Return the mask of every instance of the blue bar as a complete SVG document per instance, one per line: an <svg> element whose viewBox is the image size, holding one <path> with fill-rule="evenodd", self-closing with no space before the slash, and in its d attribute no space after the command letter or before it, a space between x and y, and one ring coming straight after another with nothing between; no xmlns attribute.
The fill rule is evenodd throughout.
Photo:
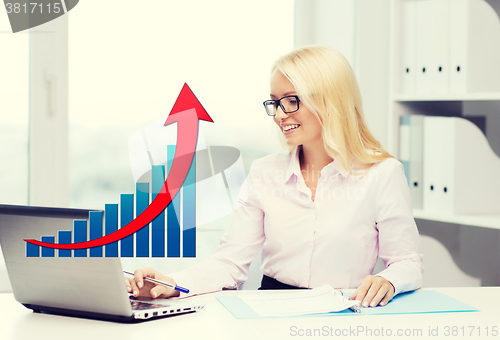
<svg viewBox="0 0 500 340"><path fill-rule="evenodd" d="M53 248L42 247L42 257L54 257L55 252ZM41 242L50 243L54 243L55 239L55 237L53 236L42 236L41 238Z"/></svg>
<svg viewBox="0 0 500 340"><path fill-rule="evenodd" d="M74 220L74 243L86 242L87 240L87 221L85 220ZM87 257L87 248L83 248L85 249L75 249L74 252L74 257Z"/></svg>
<svg viewBox="0 0 500 340"><path fill-rule="evenodd" d="M179 219L180 215L177 216L176 212L180 212L180 206L179 193L174 197L172 198L172 202L168 205L167 210L167 257L180 257L180 226ZM170 170L174 159L176 146L174 145L167 145L167 175Z"/></svg>
<svg viewBox="0 0 500 340"><path fill-rule="evenodd" d="M94 240L103 237L103 228L102 226L103 222L103 215L102 211L92 211L89 213L90 235L90 240ZM102 257L103 255L102 246L98 246L90 248L90 257Z"/></svg>
<svg viewBox="0 0 500 340"><path fill-rule="evenodd" d="M194 156L192 163L183 186L183 194L182 198L183 210L183 257L196 257L196 159Z"/></svg>
<svg viewBox="0 0 500 340"><path fill-rule="evenodd" d="M105 204L105 234L108 235L118 230L118 204ZM118 257L118 241L116 241L105 245L105 257Z"/></svg>
<svg viewBox="0 0 500 340"><path fill-rule="evenodd" d="M149 222L141 229L136 232L136 257L149 257ZM136 217L140 215L149 205L149 183L136 183Z"/></svg>
<svg viewBox="0 0 500 340"><path fill-rule="evenodd" d="M152 224L152 234L151 236L152 240L151 244L152 248L152 257L165 257L165 214L163 210L158 216L153 219ZM152 165L152 201L156 197L163 187L165 182L165 173L163 165Z"/></svg>
<svg viewBox="0 0 500 340"><path fill-rule="evenodd" d="M134 196L133 194L120 194L120 228L122 228L128 224L133 220L134 212L133 208ZM134 237L134 233L120 240L121 253L121 257L134 257L133 251Z"/></svg>
<svg viewBox="0 0 500 340"><path fill-rule="evenodd" d="M29 257L39 257L40 255L40 246L35 245L31 243L26 242L26 256Z"/></svg>
<svg viewBox="0 0 500 340"><path fill-rule="evenodd" d="M71 231L58 231L58 244L70 244L71 242ZM71 257L71 250L69 249L59 249L58 252L58 256L61 257Z"/></svg>

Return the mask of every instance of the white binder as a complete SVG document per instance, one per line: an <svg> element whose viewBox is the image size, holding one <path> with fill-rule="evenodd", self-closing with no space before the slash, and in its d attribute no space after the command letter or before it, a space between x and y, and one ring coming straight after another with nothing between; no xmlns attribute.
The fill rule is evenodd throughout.
<svg viewBox="0 0 500 340"><path fill-rule="evenodd" d="M417 94L441 94L449 92L449 19L450 15L449 10L450 5L448 0L423 0L415 2L417 15L416 36L416 61L418 70L417 75Z"/></svg>
<svg viewBox="0 0 500 340"><path fill-rule="evenodd" d="M469 0L451 0L450 9L450 65L451 69L450 76L450 93L466 93L467 89L466 74L468 70L467 65L468 28L469 26L467 9L468 11Z"/></svg>
<svg viewBox="0 0 500 340"><path fill-rule="evenodd" d="M424 120L424 155L423 176L424 180L423 203L424 210L452 214L459 214L500 213L500 207L498 197L500 190L500 158L495 154L481 130L475 125L466 119L454 117L436 117L426 116Z"/></svg>
<svg viewBox="0 0 500 340"><path fill-rule="evenodd" d="M454 188L451 184L455 182L454 175L454 169L455 165L453 159L455 154L454 139L454 118L442 117L425 117L424 122L424 163L423 170L424 182L423 205L424 210L439 212L453 213L453 200Z"/></svg>
<svg viewBox="0 0 500 340"><path fill-rule="evenodd" d="M417 70L416 77L416 94L428 94L432 92L432 76L430 71L433 57L432 56L432 44L433 46L432 38L433 32L431 23L433 18L432 13L433 3L432 5L432 0L424 0L415 2L416 10L416 32L417 30L416 39L416 66Z"/></svg>
<svg viewBox="0 0 500 340"><path fill-rule="evenodd" d="M417 71L416 64L416 36L417 32L416 21L416 2L412 1L407 1L402 3L402 30L401 34L402 54L402 61L401 68L399 71L400 77L401 91L399 92L406 94L414 94L416 85L416 75Z"/></svg>
<svg viewBox="0 0 500 340"><path fill-rule="evenodd" d="M494 9L485 0L449 0L450 6L450 92L455 93L480 92L489 92L500 91L500 35L500 20Z"/></svg>
<svg viewBox="0 0 500 340"><path fill-rule="evenodd" d="M412 205L413 208L418 209L423 209L423 131L424 115L406 115L400 117L400 136L399 159L403 165L410 189Z"/></svg>
<svg viewBox="0 0 500 340"><path fill-rule="evenodd" d="M449 52L449 29L450 5L449 0L432 0L431 21L430 23L432 31L431 40L431 62L429 68L429 74L432 83L431 92L434 94L438 94L449 93L449 77L450 73Z"/></svg>

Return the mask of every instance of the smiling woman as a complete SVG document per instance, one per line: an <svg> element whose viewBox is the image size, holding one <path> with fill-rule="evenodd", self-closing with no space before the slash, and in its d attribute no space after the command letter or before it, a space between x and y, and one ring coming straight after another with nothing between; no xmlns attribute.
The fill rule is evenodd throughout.
<svg viewBox="0 0 500 340"><path fill-rule="evenodd" d="M151 268L136 269L134 279L126 279L129 291L136 295L157 297L179 295L170 289L144 282L144 277L151 277L190 288L193 295L228 288L237 288L247 279L248 266L258 251L262 249L262 268L264 273L260 289L284 289L313 288L328 284L335 288L357 288L350 298L362 301L363 307L385 305L397 294L419 288L422 280L422 259L417 228L412 215L409 191L401 163L384 151L366 128L358 86L350 66L341 54L332 49L324 47L309 47L295 50L282 57L275 63L271 77L271 99L264 102L267 114L272 116L290 148L288 152L269 155L255 161L239 195L239 206L234 213L230 229L221 239L220 245L208 259L184 271L165 275ZM371 275L378 257L384 261L385 269L375 276Z"/></svg>

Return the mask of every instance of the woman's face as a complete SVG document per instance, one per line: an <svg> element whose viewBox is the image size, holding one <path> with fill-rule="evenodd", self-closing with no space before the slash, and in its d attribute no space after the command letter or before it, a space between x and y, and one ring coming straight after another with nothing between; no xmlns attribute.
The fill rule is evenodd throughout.
<svg viewBox="0 0 500 340"><path fill-rule="evenodd" d="M321 134L322 128L320 123L314 114L305 106L303 102L299 102L299 110L292 113L284 113L280 107L278 106L274 119L275 123L279 126L286 139L288 145L293 146L303 145L305 147L310 144L322 143L321 138ZM275 70L271 76L271 94L270 96L272 100L278 100L284 96L297 95L294 87L290 81L279 70Z"/></svg>

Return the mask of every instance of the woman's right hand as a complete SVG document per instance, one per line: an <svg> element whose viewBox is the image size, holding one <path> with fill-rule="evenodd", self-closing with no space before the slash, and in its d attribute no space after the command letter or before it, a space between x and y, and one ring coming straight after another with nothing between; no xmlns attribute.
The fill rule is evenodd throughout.
<svg viewBox="0 0 500 340"><path fill-rule="evenodd" d="M160 273L152 268L142 268L134 271L134 278L125 278L125 282L128 292L133 294L134 297L145 296L155 298L160 297L164 298L178 296L181 294L179 292L170 287L149 282L144 280L143 277L148 277L153 278L158 280L176 285L175 281L171 278Z"/></svg>

